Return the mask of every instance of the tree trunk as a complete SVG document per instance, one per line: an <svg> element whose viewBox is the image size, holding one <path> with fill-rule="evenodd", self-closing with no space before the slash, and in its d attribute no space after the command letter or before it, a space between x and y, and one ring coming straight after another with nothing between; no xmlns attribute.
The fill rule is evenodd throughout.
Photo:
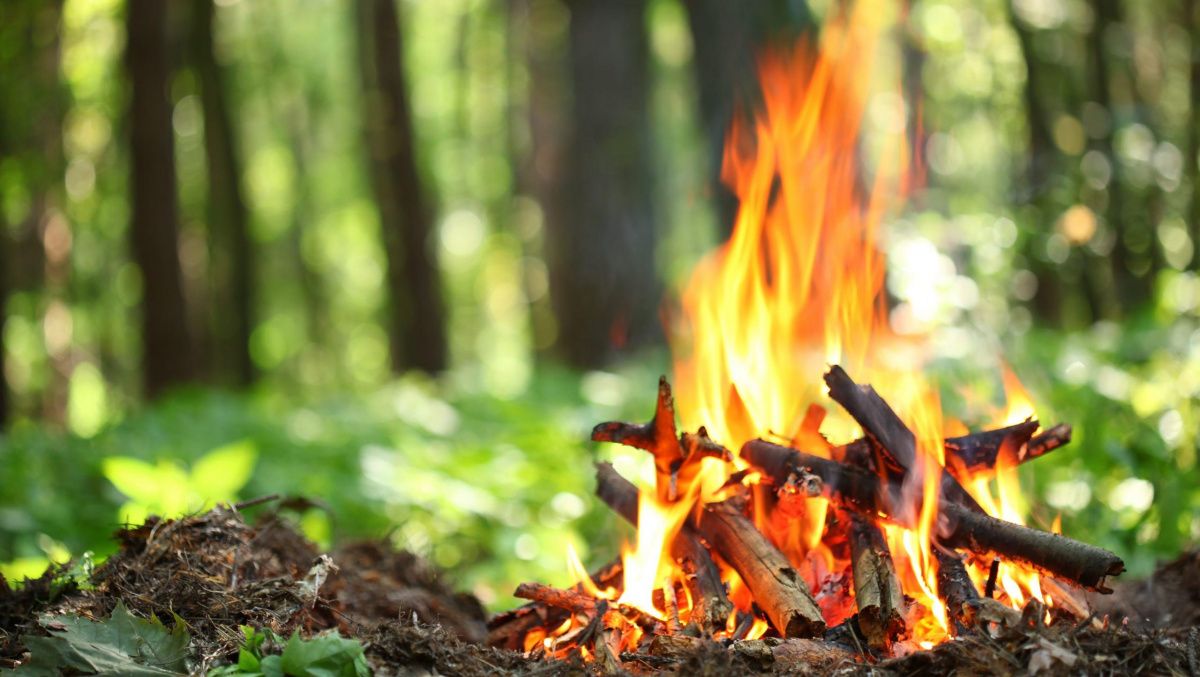
<svg viewBox="0 0 1200 677"><path fill-rule="evenodd" d="M648 98L648 50L644 0L570 0L569 55L573 98L560 211L548 225L547 237L552 301L558 324L560 352L569 364L584 368L601 366L611 361L622 349L648 343L660 335L656 315L661 291L655 265L655 239Z"/></svg>
<svg viewBox="0 0 1200 677"><path fill-rule="evenodd" d="M7 362L6 342L4 338L7 315L7 304L10 286L10 270L8 241L9 237L5 206L2 193L0 196L0 433L4 430L11 418L11 408L6 368ZM0 120L0 156L4 155L7 149L4 137L5 128Z"/></svg>
<svg viewBox="0 0 1200 677"><path fill-rule="evenodd" d="M387 259L388 294L391 308L390 347L393 369L398 372L410 368L436 373L446 367L447 353L439 273L429 240L432 230L432 218L419 175L414 147L415 137L402 60L402 35L395 0L365 0L356 3L365 124L365 140L370 158L370 169Z"/></svg>
<svg viewBox="0 0 1200 677"><path fill-rule="evenodd" d="M168 89L170 78L167 21L168 4L159 0L129 0L126 12L127 33L126 66L131 82L131 97L128 122L131 133L131 175L132 251L143 278L142 329L144 385L147 396L156 397L172 387L193 379L192 339L188 330L178 249L178 218L171 102Z"/></svg>
<svg viewBox="0 0 1200 677"><path fill-rule="evenodd" d="M1191 189L1190 204L1190 226L1189 233L1192 245L1192 255L1190 266L1191 270L1200 270L1200 163L1198 159L1200 155L1200 2L1196 0L1187 0L1184 5L1186 13L1184 25L1187 29L1190 40L1189 90L1190 116L1187 128L1187 145L1185 159L1185 177L1189 180Z"/></svg>
<svg viewBox="0 0 1200 677"><path fill-rule="evenodd" d="M1034 50L1032 32L1016 14L1010 3L1009 11L1011 24L1017 36L1026 67L1026 81L1023 94L1029 138L1026 164L1021 180L1021 193L1032 215L1027 219L1034 225L1034 233L1040 233L1051 223L1050 192L1051 179L1057 175L1062 160L1051 136L1049 111L1043 100L1043 91L1047 84L1043 82L1043 70ZM1063 321L1063 290L1058 271L1050 263L1042 250L1044 241L1041 237L1031 236L1026 251L1028 263L1037 280L1037 289L1032 301L1033 310L1039 320L1052 326L1060 326Z"/></svg>
<svg viewBox="0 0 1200 677"><path fill-rule="evenodd" d="M255 290L253 245L248 230L248 214L242 191L241 171L236 134L227 97L226 72L216 59L214 40L215 9L213 0L194 0L192 22L193 57L199 81L204 118L204 135L208 190L209 262L214 290L212 318L215 350L212 357L219 371L232 374L238 385L249 386L257 376L249 349L250 335L253 329Z"/></svg>

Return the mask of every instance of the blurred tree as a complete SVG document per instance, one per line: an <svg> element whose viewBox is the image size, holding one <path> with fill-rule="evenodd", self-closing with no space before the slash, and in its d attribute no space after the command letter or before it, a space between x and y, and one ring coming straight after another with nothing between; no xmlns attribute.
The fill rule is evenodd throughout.
<svg viewBox="0 0 1200 677"><path fill-rule="evenodd" d="M5 205L0 192L0 432L5 428L11 415L10 408L9 386L6 369L7 362L5 334L5 326L8 313L7 306L10 284L9 280L10 272L8 245L9 236ZM5 154L4 131L4 125L0 121L0 158Z"/></svg>
<svg viewBox="0 0 1200 677"><path fill-rule="evenodd" d="M253 382L256 372L249 348L254 322L255 286L254 246L248 231L248 214L241 185L242 173L236 132L227 95L227 76L216 55L214 40L215 8L213 0L193 0L191 21L192 57L199 82L204 122L204 137L208 187L209 262L213 286L211 318L215 353L209 357L223 371L231 373L236 383L244 386Z"/></svg>
<svg viewBox="0 0 1200 677"><path fill-rule="evenodd" d="M1112 249L1108 260L1117 298L1113 299L1121 311L1128 312L1140 307L1151 298L1150 251L1153 247L1152 217L1146 213L1147 204L1141 204L1137 215L1125 213L1128 187L1122 160L1115 151L1114 136L1118 126L1117 96L1114 82L1122 69L1121 60L1110 47L1110 43L1127 39L1123 22L1123 12L1118 0L1097 0L1093 5L1095 19L1087 38L1090 62L1091 96L1107 113L1111 122L1095 142L1095 146L1106 158L1111 168L1104 213L1107 226L1114 235ZM1095 318L1114 316L1114 311L1101 306ZM1131 109L1133 101L1126 101Z"/></svg>
<svg viewBox="0 0 1200 677"><path fill-rule="evenodd" d="M1009 2L1009 15L1012 27L1017 37L1026 68L1026 74L1023 95L1028 136L1028 143L1019 194L1021 203L1027 204L1025 221L1034 225L1033 232L1026 240L1025 255L1027 264L1037 280L1037 288L1032 300L1033 309L1039 321L1049 326L1059 326L1062 322L1063 291L1061 277L1045 256L1045 224L1051 222L1051 215L1055 207L1051 182L1062 173L1063 160L1053 139L1050 106L1046 101L1047 89L1055 86L1056 77L1052 77L1048 66L1039 60L1035 46L1033 30L1018 15L1016 7Z"/></svg>
<svg viewBox="0 0 1200 677"><path fill-rule="evenodd" d="M1190 42L1189 78L1189 109L1191 113L1186 128L1186 141L1184 163L1184 177L1190 185L1191 195L1188 215L1190 224L1190 238L1193 250L1190 266L1192 270L1200 271L1200 116L1195 113L1200 110L1200 0L1185 0L1183 5L1185 14L1183 25L1187 29Z"/></svg>
<svg viewBox="0 0 1200 677"><path fill-rule="evenodd" d="M655 266L655 234L648 107L648 49L643 0L570 0L569 57L573 99L561 194L561 210L548 225L547 237L552 301L559 327L559 348L570 365L593 368L610 362L619 349L647 343L659 334L656 316L661 290Z"/></svg>
<svg viewBox="0 0 1200 677"><path fill-rule="evenodd" d="M365 140L387 262L388 294L391 314L389 341L393 369L398 372L411 367L434 373L446 368L447 356L443 305L438 267L431 249L432 218L417 165L412 116L405 79L400 21L394 0L365 0L356 3L360 72L362 80Z"/></svg>
<svg viewBox="0 0 1200 677"><path fill-rule="evenodd" d="M27 292L43 329L46 369L36 380L31 399L40 399L40 417L61 424L65 418L68 384L72 369L71 316L66 300L70 275L71 229L63 213L63 121L67 103L60 70L62 0L47 2L24 0L5 5L0 39L7 48L0 66L6 73L22 75L5 78L2 88L4 104L0 109L1 159L7 167L10 184L4 186L3 208L12 210L3 219L17 227L4 264L8 290Z"/></svg>
<svg viewBox="0 0 1200 677"><path fill-rule="evenodd" d="M171 56L169 47L167 15L169 4L155 0L129 0L126 12L127 39L125 61L131 85L128 123L131 136L131 234L134 259L141 271L143 295L142 311L143 380L146 394L151 397L158 396L171 387L191 380L194 375L192 340L187 324L178 250L178 222L172 105L169 94Z"/></svg>

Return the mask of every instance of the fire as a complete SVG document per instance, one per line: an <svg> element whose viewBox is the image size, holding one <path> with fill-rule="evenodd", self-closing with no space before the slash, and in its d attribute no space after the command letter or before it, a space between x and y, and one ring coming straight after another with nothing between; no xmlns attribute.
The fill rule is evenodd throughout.
<svg viewBox="0 0 1200 677"><path fill-rule="evenodd" d="M681 295L681 321L673 335L676 394L685 429L705 426L710 437L734 450L758 436L779 439L827 459L864 433L848 416L825 416L829 394L816 375L835 362L878 385L915 438L915 449L889 523L881 524L906 597L912 600L908 628L913 646L927 647L951 637L951 624L938 592L937 521L946 463L944 437L965 433L963 423L943 417L938 390L921 376L925 346L919 338L898 337L889 330L880 235L884 214L899 205L910 178L903 134L885 136L872 166L862 164L864 114L870 98L869 78L887 22L873 3L854 3L848 14L828 22L814 51L805 44L788 53L771 53L761 59L762 109L756 116L737 118L727 138L722 173L740 200L731 239L697 266ZM568 566L581 588L595 598L634 608L667 625L687 621L693 606L685 574L671 556L669 547L690 515L731 483L751 486L754 523L784 553L815 595L850 567L825 541L826 525L838 515L825 498L806 494L797 486L772 486L736 457L730 462L708 457L668 480L658 467L658 489L639 493L636 543L624 550L622 592L597 589L571 549ZM994 476L961 477L963 485L991 515L1023 524L1015 467L1016 450L1004 450ZM716 561L734 606L721 636L760 637L771 625L755 612L751 592L735 571ZM1037 574L1003 562L997 582L1003 601L1018 607L1031 597L1051 605ZM1031 399L1007 366L1002 373L1009 401L1001 423L1021 422L1034 414ZM574 627L569 624L535 639L546 648ZM967 570L982 590L988 571L971 561ZM821 612L830 623L846 617L836 602Z"/></svg>

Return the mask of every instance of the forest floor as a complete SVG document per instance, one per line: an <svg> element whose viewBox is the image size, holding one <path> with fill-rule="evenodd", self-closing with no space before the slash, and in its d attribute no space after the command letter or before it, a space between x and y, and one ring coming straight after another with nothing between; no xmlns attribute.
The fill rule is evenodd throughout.
<svg viewBox="0 0 1200 677"><path fill-rule="evenodd" d="M186 623L185 663L192 674L204 674L215 667L237 661L247 640L242 625L279 636L314 637L332 631L360 641L366 662L376 675L586 675L598 669L577 661L545 661L485 646L487 613L475 597L454 591L428 562L378 543L354 543L323 555L284 520L269 512L250 525L236 509L221 508L179 520L157 520L116 534L121 550L92 572L57 568L19 586L0 581L0 669L18 667L17 674L55 674L29 669L46 660L36 654L53 646L43 639L62 637L76 619L116 619L123 607L139 617ZM626 663L630 671L685 675L764 674L1034 674L1062 670L1074 674L1200 674L1200 554L1190 553L1160 568L1152 578L1123 586L1096 608L1115 620L1101 631L1091 624L1011 627L996 635L977 634L926 651L871 664L852 657L815 664L796 659L787 642L769 639L733 650L717 642L697 642L693 651L676 654L654 666ZM244 664L222 674L260 674ZM146 665L144 675L179 673Z"/></svg>

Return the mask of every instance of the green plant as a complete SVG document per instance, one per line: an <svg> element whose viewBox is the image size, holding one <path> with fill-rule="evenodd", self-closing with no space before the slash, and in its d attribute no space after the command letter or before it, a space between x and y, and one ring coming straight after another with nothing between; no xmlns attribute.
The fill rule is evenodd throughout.
<svg viewBox="0 0 1200 677"><path fill-rule="evenodd" d="M155 616L147 620L132 615L119 601L108 619L95 621L76 616L43 616L39 623L50 633L45 637L26 635L23 640L31 653L31 659L13 673L20 677L54 676L69 673L76 674L138 677L161 677L187 674L190 636L182 619L175 617L173 627L169 630Z"/></svg>
<svg viewBox="0 0 1200 677"><path fill-rule="evenodd" d="M120 518L124 523L141 524L150 513L165 517L175 517L189 512L208 509L218 502L235 500L238 493L250 479L257 455L254 444L245 440L215 448L195 461L188 472L174 460L160 459L154 464L136 458L121 456L105 458L102 465L103 474L120 491L130 499L120 510Z"/></svg>
<svg viewBox="0 0 1200 677"><path fill-rule="evenodd" d="M241 626L245 639L236 664L219 667L209 672L209 677L240 676L254 677L368 677L372 672L366 662L362 645L356 640L341 637L336 631L304 640L296 632L283 644L282 639L269 630L258 630L249 626ZM282 643L282 650L277 655L269 652L278 649Z"/></svg>

